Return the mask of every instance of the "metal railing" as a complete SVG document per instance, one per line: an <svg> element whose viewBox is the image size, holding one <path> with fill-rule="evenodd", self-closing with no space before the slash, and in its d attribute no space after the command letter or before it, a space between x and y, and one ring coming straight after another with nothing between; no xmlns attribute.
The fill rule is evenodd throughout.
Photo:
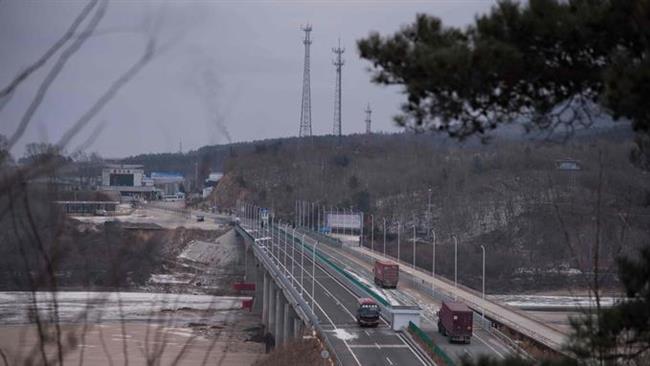
<svg viewBox="0 0 650 366"><path fill-rule="evenodd" d="M339 356L330 340L325 334L325 332L321 325L317 316L311 309L308 303L307 303L294 285L294 281L289 282L282 269L275 265L275 261L270 256L268 252L268 247L262 248L256 244L256 237L251 234L241 225L237 225L238 232L252 241L255 254L271 274L277 285L282 289L289 301L293 306L299 316L305 323L309 323L313 328L325 345L334 356L337 365L342 365Z"/></svg>

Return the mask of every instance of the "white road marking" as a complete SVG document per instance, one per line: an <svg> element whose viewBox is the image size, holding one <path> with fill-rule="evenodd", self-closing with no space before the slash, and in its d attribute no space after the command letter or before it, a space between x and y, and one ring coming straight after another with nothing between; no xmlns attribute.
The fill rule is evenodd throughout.
<svg viewBox="0 0 650 366"><path fill-rule="evenodd" d="M350 348L375 348L379 349L386 348L409 348L409 346L405 344L382 345L380 345L376 343L373 345L367 345L369 344L363 345L356 344L354 345L350 345Z"/></svg>
<svg viewBox="0 0 650 366"><path fill-rule="evenodd" d="M420 362L423 365L427 365L427 361L426 363L424 359L423 360L420 356L413 348L409 346L408 348L413 354ZM398 333L397 332L398 337L403 341L405 345L409 345L408 344L405 339L404 341L404 337L402 334Z"/></svg>
<svg viewBox="0 0 650 366"><path fill-rule="evenodd" d="M310 295L305 291L306 295L311 298L312 303L316 305L327 318L334 328L337 329L336 325L324 310L313 297L312 299ZM361 366L361 363L350 347L346 340L342 340L349 352L353 357L358 366ZM313 278L313 280L317 283L328 293L330 292L318 281ZM305 271L303 266L300 266L302 271ZM353 319L357 319L353 315ZM343 308L347 311L345 307ZM286 255L286 249L285 252Z"/></svg>
<svg viewBox="0 0 650 366"><path fill-rule="evenodd" d="M389 357L385 357L389 364L392 365L393 365L393 363L390 359Z"/></svg>
<svg viewBox="0 0 650 366"><path fill-rule="evenodd" d="M505 357L502 353L498 351L491 345L485 340L480 337L477 332L474 332L474 337L476 338L484 344L499 356L503 359L505 359Z"/></svg>

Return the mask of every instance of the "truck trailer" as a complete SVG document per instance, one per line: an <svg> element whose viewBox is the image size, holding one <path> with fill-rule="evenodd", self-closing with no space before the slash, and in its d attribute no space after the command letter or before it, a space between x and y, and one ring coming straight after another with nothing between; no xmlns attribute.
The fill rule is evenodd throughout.
<svg viewBox="0 0 650 366"><path fill-rule="evenodd" d="M381 287L386 288L396 288L398 283L399 275L399 265L397 264L377 260L374 264L373 272L374 276L374 282Z"/></svg>
<svg viewBox="0 0 650 366"><path fill-rule="evenodd" d="M470 343L473 330L473 311L463 303L459 302L447 302L443 301L440 309L438 312L438 331L449 339L450 342L457 342Z"/></svg>

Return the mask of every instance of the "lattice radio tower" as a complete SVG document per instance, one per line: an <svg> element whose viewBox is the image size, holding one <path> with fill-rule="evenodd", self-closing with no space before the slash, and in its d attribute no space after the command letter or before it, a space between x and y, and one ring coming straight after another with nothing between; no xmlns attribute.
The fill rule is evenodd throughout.
<svg viewBox="0 0 650 366"><path fill-rule="evenodd" d="M367 104L367 106L365 110L366 118L365 117L366 130L366 134L371 134L371 115L372 111L369 104Z"/></svg>
<svg viewBox="0 0 650 366"><path fill-rule="evenodd" d="M310 33L312 30L312 26L308 24L300 28L305 32L305 37L302 43L305 45L304 66L302 92L302 99L300 119L300 124L299 137L312 136L311 117L311 106L310 83L310 46L312 42L310 38Z"/></svg>
<svg viewBox="0 0 650 366"><path fill-rule="evenodd" d="M340 39L339 39L337 48L332 48L332 50L336 55L336 59L332 62L336 68L336 83L335 96L334 115L333 134L337 136L341 136L342 132L342 128L341 105L341 71L344 64L344 60L342 59L342 55L346 49L340 47Z"/></svg>

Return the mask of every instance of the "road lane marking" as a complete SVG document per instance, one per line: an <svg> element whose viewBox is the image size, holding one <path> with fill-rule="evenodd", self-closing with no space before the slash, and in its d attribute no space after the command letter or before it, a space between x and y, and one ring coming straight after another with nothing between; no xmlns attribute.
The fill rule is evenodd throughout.
<svg viewBox="0 0 650 366"><path fill-rule="evenodd" d="M476 338L484 344L499 356L503 359L505 359L505 356L494 348L492 345L488 344L488 342L478 336L477 332L474 332L474 337Z"/></svg>
<svg viewBox="0 0 650 366"><path fill-rule="evenodd" d="M370 344L360 345L358 344L350 345L350 348L375 348L379 349L386 348L409 348L409 346L404 344L381 345L380 345L376 343L371 345Z"/></svg>
<svg viewBox="0 0 650 366"><path fill-rule="evenodd" d="M409 346L408 348L413 354L420 362L423 365L428 365L428 363L423 359L420 356L416 350L414 350L404 338L404 337L401 333L397 333L398 337L401 339L404 344Z"/></svg>
<svg viewBox="0 0 650 366"><path fill-rule="evenodd" d="M393 363L390 359L389 357L385 357L389 364L392 365L393 365Z"/></svg>

